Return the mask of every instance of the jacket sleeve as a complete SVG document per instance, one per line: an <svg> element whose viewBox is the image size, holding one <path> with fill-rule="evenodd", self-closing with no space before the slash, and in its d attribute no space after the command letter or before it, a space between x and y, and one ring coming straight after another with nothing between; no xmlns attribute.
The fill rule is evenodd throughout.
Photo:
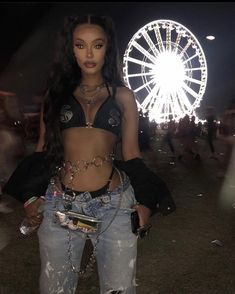
<svg viewBox="0 0 235 294"><path fill-rule="evenodd" d="M160 211L164 216L175 211L176 207L175 203L169 190L165 182L151 170L147 167L141 158L134 158L127 161L119 161L115 160L114 163L116 167L124 171L128 176L130 180L134 190L136 199L139 203L144 205L149 208L152 212L154 214Z"/></svg>
<svg viewBox="0 0 235 294"><path fill-rule="evenodd" d="M3 192L8 194L22 202L26 201L33 196L40 196L45 195L46 190L52 176L47 165L44 152L34 152L28 156L23 159L18 165L5 185L4 184Z"/></svg>

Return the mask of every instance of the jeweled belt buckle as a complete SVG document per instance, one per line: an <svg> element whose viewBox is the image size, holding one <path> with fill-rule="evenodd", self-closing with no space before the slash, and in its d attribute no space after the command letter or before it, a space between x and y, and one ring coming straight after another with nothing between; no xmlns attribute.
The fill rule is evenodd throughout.
<svg viewBox="0 0 235 294"><path fill-rule="evenodd" d="M62 211L57 211L56 214L60 222L60 225L63 226L70 228L72 230L80 230L85 233L94 233L98 231L101 221L96 218L81 214L71 211L66 211L60 212Z"/></svg>

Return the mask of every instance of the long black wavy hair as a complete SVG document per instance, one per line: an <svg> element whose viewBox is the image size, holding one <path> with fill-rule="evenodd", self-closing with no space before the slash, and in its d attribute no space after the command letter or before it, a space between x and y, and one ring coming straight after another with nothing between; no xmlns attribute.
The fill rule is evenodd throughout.
<svg viewBox="0 0 235 294"><path fill-rule="evenodd" d="M111 86L114 94L117 86L122 86L123 84L120 74L119 65L119 55L116 34L113 22L111 18L106 16L96 16L91 15L87 16L70 16L65 18L64 25L59 34L56 49L57 51L50 75L47 84L47 90L44 102L44 120L46 128L44 149L46 151L48 163L53 171L56 166L60 166L63 160L63 152L64 152L62 140L59 123L59 119L61 106L65 103L67 99L79 84L81 80L81 71L74 56L73 49L73 32L77 25L87 23L99 25L103 29L107 36L107 47L104 65L102 69L103 78L107 85Z"/></svg>

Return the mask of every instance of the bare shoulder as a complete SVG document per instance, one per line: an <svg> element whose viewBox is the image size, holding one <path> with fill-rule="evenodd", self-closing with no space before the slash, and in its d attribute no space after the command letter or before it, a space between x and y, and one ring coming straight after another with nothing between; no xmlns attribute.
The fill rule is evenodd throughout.
<svg viewBox="0 0 235 294"><path fill-rule="evenodd" d="M128 105L134 105L136 103L135 98L133 91L128 88L124 86L117 88L116 97L116 101L124 108Z"/></svg>

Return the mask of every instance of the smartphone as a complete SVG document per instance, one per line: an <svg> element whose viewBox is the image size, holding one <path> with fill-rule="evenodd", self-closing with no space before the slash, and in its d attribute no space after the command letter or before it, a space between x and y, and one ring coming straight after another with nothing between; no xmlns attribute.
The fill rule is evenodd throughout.
<svg viewBox="0 0 235 294"><path fill-rule="evenodd" d="M137 211L135 211L131 213L131 222L132 232L135 234L137 234L138 230L140 227L139 221L139 217Z"/></svg>
<svg viewBox="0 0 235 294"><path fill-rule="evenodd" d="M142 227L140 227L139 221L139 217L137 211L135 211L131 213L131 220L132 232L137 235L137 236L139 239L143 239L145 237L149 234L150 228L153 226L150 223L145 225Z"/></svg>

